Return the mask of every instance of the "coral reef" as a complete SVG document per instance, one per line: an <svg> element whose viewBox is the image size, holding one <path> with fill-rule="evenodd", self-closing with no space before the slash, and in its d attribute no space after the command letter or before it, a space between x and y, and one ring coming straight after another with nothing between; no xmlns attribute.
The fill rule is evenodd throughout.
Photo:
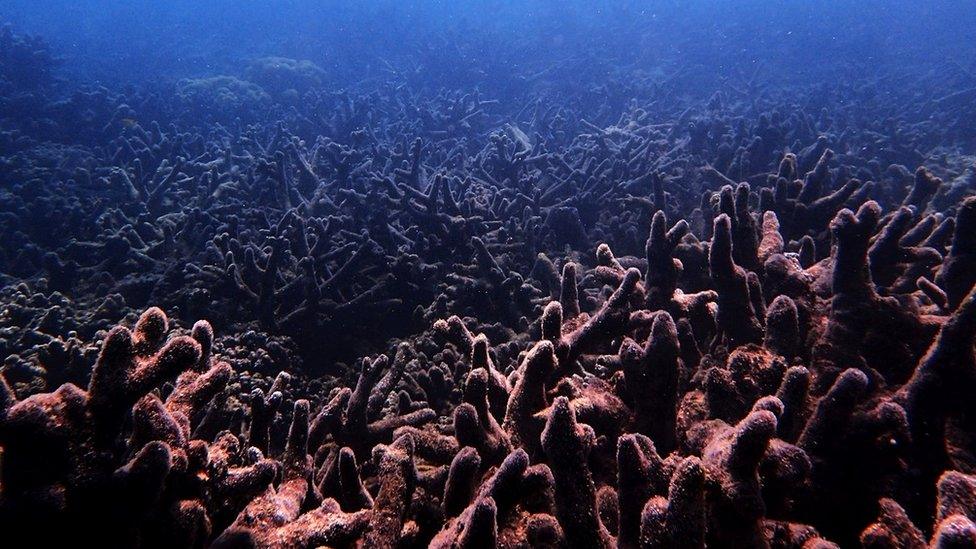
<svg viewBox="0 0 976 549"><path fill-rule="evenodd" d="M306 60L298 60L280 57L265 57L253 60L245 72L247 80L256 84L269 93L280 96L288 96L293 99L298 97L311 89L322 85L326 77L325 72L313 62Z"/></svg>
<svg viewBox="0 0 976 549"><path fill-rule="evenodd" d="M895 90L885 103L861 100L866 91L842 83L778 88L751 83L701 98L687 81L625 71L608 75L606 88L560 99L542 84L516 98L460 88L430 90L397 70L371 91L327 89L327 72L309 62L259 57L243 74L183 80L168 90L83 88L59 97L52 81L55 61L41 41L0 30L0 68L25 67L0 74L0 358L0 530L18 540L30 534L39 546L76 544L80 536L110 547L849 547L976 547L976 354L976 177L949 145L968 144L956 98L948 96L917 109L911 91ZM13 90L31 96L31 109L14 109Z"/></svg>

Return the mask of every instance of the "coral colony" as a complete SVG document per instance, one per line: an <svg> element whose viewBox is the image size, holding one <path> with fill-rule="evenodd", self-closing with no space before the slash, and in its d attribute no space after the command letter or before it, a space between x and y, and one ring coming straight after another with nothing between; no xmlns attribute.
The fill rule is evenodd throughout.
<svg viewBox="0 0 976 549"><path fill-rule="evenodd" d="M174 547L576 547L907 548L976 546L976 200L976 172L959 156L928 153L947 141L972 143L973 88L924 100L898 84L884 103L841 81L793 91L793 101L750 81L699 101L681 95L677 81L611 74L596 124L570 99L529 102L510 114L485 92L379 84L372 92L332 91L315 64L287 59L260 59L239 75L180 81L172 90L83 87L55 99L55 58L42 40L7 29L0 33L4 129L0 136L0 357L0 526L6 541L33 539L33 546ZM655 94L624 101L642 84Z"/></svg>

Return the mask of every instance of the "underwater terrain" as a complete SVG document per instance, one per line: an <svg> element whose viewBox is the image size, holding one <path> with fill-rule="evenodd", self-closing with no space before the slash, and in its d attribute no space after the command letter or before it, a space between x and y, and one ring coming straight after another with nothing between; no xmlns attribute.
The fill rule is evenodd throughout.
<svg viewBox="0 0 976 549"><path fill-rule="evenodd" d="M3 0L0 9L0 545L13 547L264 548L689 548L976 548L976 38L976 4L966 1L459 1Z"/></svg>

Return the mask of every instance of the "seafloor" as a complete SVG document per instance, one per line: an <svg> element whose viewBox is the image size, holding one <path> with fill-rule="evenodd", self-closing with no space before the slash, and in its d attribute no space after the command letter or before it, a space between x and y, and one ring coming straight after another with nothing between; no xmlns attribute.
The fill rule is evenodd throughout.
<svg viewBox="0 0 976 549"><path fill-rule="evenodd" d="M81 86L65 94L44 41L6 29L0 33L0 307L0 543L30 539L32 546L162 547L826 547L858 545L892 548L976 547L976 291L976 174L969 151L976 142L976 81L967 69L880 73L853 84L840 78L792 86L786 73L728 79L708 98L692 94L697 74L609 70L598 87L567 94L579 65L549 76L534 100L515 105L474 89L423 87L403 67L367 89L333 92L314 63L261 59L241 75L182 81L174 88Z"/></svg>

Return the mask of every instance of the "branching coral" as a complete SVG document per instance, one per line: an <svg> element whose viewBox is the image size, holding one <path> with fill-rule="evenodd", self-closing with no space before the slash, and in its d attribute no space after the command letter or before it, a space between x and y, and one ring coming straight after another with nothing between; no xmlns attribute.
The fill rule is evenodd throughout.
<svg viewBox="0 0 976 549"><path fill-rule="evenodd" d="M0 526L9 537L52 546L83 541L124 547L847 547L948 547L974 544L976 427L970 396L976 388L973 168L959 150L973 142L962 94L933 99L928 92L892 87L885 102L841 77L809 87L726 75L715 95L698 89L707 76L695 63L671 75L667 61L650 73L614 67L594 87L578 86L567 72L589 75L574 58L531 75L524 67L502 71L467 50L409 43L367 82L341 91L342 68L276 57L259 59L238 76L208 76L150 90L85 88L57 99L46 45L2 30L0 85L0 447ZM507 73L489 91L427 85L432 70L450 82L445 58L469 76ZM411 64L419 47L432 66ZM879 83L901 78L878 68Z"/></svg>

